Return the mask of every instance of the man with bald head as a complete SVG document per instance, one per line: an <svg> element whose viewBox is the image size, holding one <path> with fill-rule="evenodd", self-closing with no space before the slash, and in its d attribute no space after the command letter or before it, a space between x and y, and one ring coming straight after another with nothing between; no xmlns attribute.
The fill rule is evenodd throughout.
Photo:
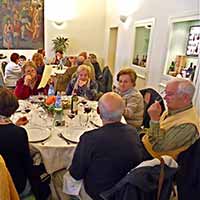
<svg viewBox="0 0 200 200"><path fill-rule="evenodd" d="M161 111L161 107L158 101L152 104L148 110L149 115L151 119L150 124L150 128L146 135L142 139L144 145L147 152L143 152L147 155L144 156L149 159L149 157L146 153L147 153L152 157L159 157L162 155L169 155L176 159L179 154L189 148L199 137L200 129L197 115L194 108L192 104L192 100L195 90L193 83L189 80L184 79L180 78L175 78L167 82L165 90L165 96L166 104L169 110L165 112L160 117Z"/></svg>
<svg viewBox="0 0 200 200"><path fill-rule="evenodd" d="M71 166L70 165L69 171L70 175L76 180L83 180L86 191L93 200L102 200L102 198L98 195L102 192L113 187L120 179L126 175L128 171L129 171L140 163L142 158L141 151L141 145L135 128L120 122L121 120L124 109L124 104L122 99L117 93L110 92L103 95L99 100L98 109L103 125L102 127L86 132L80 137L80 141L76 149Z"/></svg>

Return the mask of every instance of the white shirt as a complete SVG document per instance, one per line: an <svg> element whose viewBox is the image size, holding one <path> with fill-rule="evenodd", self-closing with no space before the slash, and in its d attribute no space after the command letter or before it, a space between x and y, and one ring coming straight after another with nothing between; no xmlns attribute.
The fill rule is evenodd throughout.
<svg viewBox="0 0 200 200"><path fill-rule="evenodd" d="M15 63L11 61L11 62L8 63L5 68L5 75L4 79L5 81L5 85L8 87L15 87L16 85L17 80L20 78L21 78L22 74L21 67Z"/></svg>

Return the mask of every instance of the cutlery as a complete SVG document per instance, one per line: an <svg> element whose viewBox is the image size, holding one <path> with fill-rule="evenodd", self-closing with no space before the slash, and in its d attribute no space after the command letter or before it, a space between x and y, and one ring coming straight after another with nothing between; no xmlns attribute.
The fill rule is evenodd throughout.
<svg viewBox="0 0 200 200"><path fill-rule="evenodd" d="M63 139L69 146L72 142L67 139L64 137L63 137L62 133L59 133L58 136L62 139Z"/></svg>
<svg viewBox="0 0 200 200"><path fill-rule="evenodd" d="M41 142L42 145L44 145L48 142L51 137L51 134L48 138Z"/></svg>

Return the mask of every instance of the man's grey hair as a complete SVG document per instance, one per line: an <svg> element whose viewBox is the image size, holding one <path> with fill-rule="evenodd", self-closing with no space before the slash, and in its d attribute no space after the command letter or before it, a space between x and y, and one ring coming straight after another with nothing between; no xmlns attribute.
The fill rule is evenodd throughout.
<svg viewBox="0 0 200 200"><path fill-rule="evenodd" d="M181 95L182 94L187 94L190 98L191 102L192 101L195 91L195 87L193 83L189 80L182 78L176 78L171 81L169 82L176 82L178 85L177 94Z"/></svg>
<svg viewBox="0 0 200 200"><path fill-rule="evenodd" d="M98 103L98 105L100 112L100 116L102 120L111 121L121 121L122 116L125 108L125 105L123 101L120 102L119 107L118 109L117 107L117 109L113 111L109 111L105 105L104 106L104 102L101 101L101 98Z"/></svg>

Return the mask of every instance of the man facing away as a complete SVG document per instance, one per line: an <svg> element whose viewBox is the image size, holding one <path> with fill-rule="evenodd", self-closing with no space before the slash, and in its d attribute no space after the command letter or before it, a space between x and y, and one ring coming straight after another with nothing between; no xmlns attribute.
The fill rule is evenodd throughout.
<svg viewBox="0 0 200 200"><path fill-rule="evenodd" d="M84 186L86 191L93 200L102 200L99 194L104 191L111 188L133 168L139 164L142 159L141 144L135 128L120 122L124 109L124 104L122 98L118 94L111 92L105 94L101 97L99 101L98 108L101 120L102 120L103 126L97 129L92 130L84 133L81 137L75 152L72 163L69 169L69 174L76 180L83 180Z"/></svg>
<svg viewBox="0 0 200 200"><path fill-rule="evenodd" d="M145 159L149 159L151 157L159 157L162 155L169 155L176 159L179 154L180 153L190 147L199 137L200 129L198 121L198 117L192 104L192 100L195 90L195 88L191 81L184 79L180 78L176 78L169 81L166 86L164 100L165 98L168 110L163 113L160 118L161 107L158 101L152 104L148 110L151 119L150 124L150 128L146 135L142 139L144 145L147 152L145 152Z"/></svg>

